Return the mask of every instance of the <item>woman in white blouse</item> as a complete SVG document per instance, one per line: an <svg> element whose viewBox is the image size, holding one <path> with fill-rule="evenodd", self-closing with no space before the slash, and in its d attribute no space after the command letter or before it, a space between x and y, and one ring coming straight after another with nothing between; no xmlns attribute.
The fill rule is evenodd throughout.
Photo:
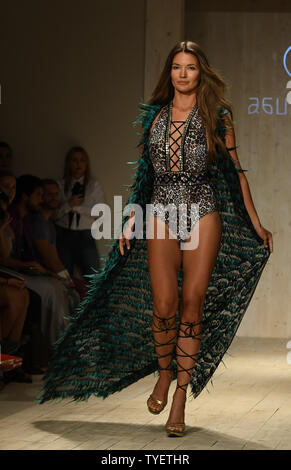
<svg viewBox="0 0 291 470"><path fill-rule="evenodd" d="M61 204L54 216L57 232L57 249L62 262L72 277L74 266L78 267L83 275L92 274L92 269L97 270L100 266L99 253L94 239L91 234L91 227L95 219L91 214L92 207L96 204L105 202L103 192L99 182L91 177L89 156L83 147L73 147L68 152L65 160L64 175L62 179L58 181L61 193Z"/></svg>

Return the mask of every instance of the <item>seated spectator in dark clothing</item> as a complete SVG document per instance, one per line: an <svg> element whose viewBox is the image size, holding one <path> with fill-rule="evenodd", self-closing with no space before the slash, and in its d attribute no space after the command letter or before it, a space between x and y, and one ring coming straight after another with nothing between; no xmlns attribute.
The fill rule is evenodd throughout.
<svg viewBox="0 0 291 470"><path fill-rule="evenodd" d="M72 299L72 306L73 308L77 306L80 299L76 289L72 289L76 286L70 275L60 260L56 247L56 231L54 223L50 220L55 210L60 204L60 192L58 184L54 180L48 179L42 180L43 188L43 199L40 210L38 212L31 214L30 219L34 244L40 260L41 264L56 275L60 280L67 281L66 284L67 288Z"/></svg>
<svg viewBox="0 0 291 470"><path fill-rule="evenodd" d="M11 251L7 254L7 246L9 246L9 240L6 244L0 243L0 262L4 265L21 271L25 280L27 281L27 287L41 296L41 327L42 333L52 347L59 337L61 332L67 324L70 311L70 299L68 295L67 290L63 283L50 275L46 268L40 263L37 253L35 249L29 219L29 215L33 212L39 210L42 199L43 190L41 180L35 176L25 175L18 178L15 201L8 209L12 218L10 225L13 231L14 238L10 241Z"/></svg>
<svg viewBox="0 0 291 470"><path fill-rule="evenodd" d="M1 143L0 141L0 170L11 170L12 168L12 150L8 143L2 141Z"/></svg>
<svg viewBox="0 0 291 470"><path fill-rule="evenodd" d="M55 210L60 205L60 193L58 184L53 180L42 180L43 194L42 201L39 212L32 213L29 220L31 224L33 240L35 248L42 263L46 268L57 274L61 277L66 279L72 281L71 277L60 260L58 254L56 247L56 230L51 218Z"/></svg>
<svg viewBox="0 0 291 470"><path fill-rule="evenodd" d="M8 210L11 219L10 223L6 228L5 234L7 238L8 247L11 255L14 259L10 262L6 260L8 266L21 269L28 268L34 268L45 274L47 270L38 263L37 254L34 248L29 219L27 216L30 212L37 210L42 199L42 191L41 180L36 177L29 177L28 183L31 183L31 196L27 199L27 203L22 206L19 200L17 204L15 197L16 179L11 172L3 171L0 174L0 188L9 196L9 206ZM38 183L38 188L33 186ZM22 177L19 178L21 183Z"/></svg>
<svg viewBox="0 0 291 470"><path fill-rule="evenodd" d="M46 273L45 268L38 263L37 254L34 247L29 216L30 213L39 210L42 199L43 192L40 178L29 175L25 175L17 179L16 196L14 202L8 209L12 219L10 224L14 232L14 236L12 252L12 256L15 258L25 262L28 261L33 263L29 266L35 267L39 272Z"/></svg>

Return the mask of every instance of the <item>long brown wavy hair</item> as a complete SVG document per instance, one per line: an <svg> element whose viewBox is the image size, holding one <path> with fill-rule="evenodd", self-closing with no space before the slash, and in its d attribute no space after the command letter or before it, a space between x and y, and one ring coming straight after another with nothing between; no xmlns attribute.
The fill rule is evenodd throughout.
<svg viewBox="0 0 291 470"><path fill-rule="evenodd" d="M91 177L90 160L88 154L84 148L80 146L76 146L71 148L70 148L66 155L64 167L64 172L63 176L64 180L64 192L67 193L71 182L72 180L72 175L70 165L72 156L73 156L75 152L82 153L85 157L87 161L87 165L84 177L84 181L85 191L87 186L87 185Z"/></svg>
<svg viewBox="0 0 291 470"><path fill-rule="evenodd" d="M197 43L190 41L184 41L178 43L173 47L168 56L157 84L150 98L146 103L152 105L159 105L163 106L169 103L174 97L175 91L171 79L171 75L172 63L175 55L180 52L189 53L197 57L200 68L200 81L196 91L197 103L202 121L207 130L209 142L209 150L207 160L207 165L213 158L218 157L217 148L224 153L227 152L225 144L222 140L216 133L218 117L218 107L225 107L229 112L227 119L227 126L233 127L233 118L232 105L224 97L227 85L224 79L210 66L205 54Z"/></svg>

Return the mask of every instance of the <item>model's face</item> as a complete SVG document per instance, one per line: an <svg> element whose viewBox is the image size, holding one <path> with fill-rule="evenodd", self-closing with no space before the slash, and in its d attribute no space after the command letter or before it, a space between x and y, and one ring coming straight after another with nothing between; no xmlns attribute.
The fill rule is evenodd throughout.
<svg viewBox="0 0 291 470"><path fill-rule="evenodd" d="M44 186L43 197L43 201L42 205L46 208L51 210L55 210L59 206L60 202L60 195L59 186L54 184L47 184Z"/></svg>
<svg viewBox="0 0 291 470"><path fill-rule="evenodd" d="M11 204L14 199L16 191L16 181L15 177L10 176L6 176L0 179L0 188L6 193L9 198L9 204Z"/></svg>
<svg viewBox="0 0 291 470"><path fill-rule="evenodd" d="M175 55L172 62L171 74L171 78L174 89L179 92L185 94L190 94L196 89L199 84L200 80L200 69L198 59L194 55L190 53L180 52Z"/></svg>
<svg viewBox="0 0 291 470"><path fill-rule="evenodd" d="M81 152L76 152L72 155L71 159L70 164L71 171L73 178L78 179L82 177L85 173L87 168L87 160L85 155Z"/></svg>

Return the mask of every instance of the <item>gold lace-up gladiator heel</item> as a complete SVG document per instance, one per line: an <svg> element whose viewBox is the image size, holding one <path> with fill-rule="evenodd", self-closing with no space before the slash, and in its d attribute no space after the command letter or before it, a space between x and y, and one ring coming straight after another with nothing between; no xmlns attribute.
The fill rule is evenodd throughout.
<svg viewBox="0 0 291 470"><path fill-rule="evenodd" d="M158 363L159 365L158 370L172 370L171 364L172 360L172 354L174 346L176 342L177 331L176 320L176 314L168 318L164 318L160 317L153 312L153 334L154 342L158 358ZM151 394L147 401L148 410L153 414L159 414L165 407L168 401L162 402L164 401L158 399ZM162 339L170 330L175 330L175 335L166 342L161 342L157 340L156 335L162 334ZM167 356L171 356L169 363L166 367L161 367L161 363ZM149 403L151 401L156 405L158 405L159 409L151 407ZM163 348L160 355L157 349L159 348ZM158 325L156 324L155 319L158 319ZM169 320L174 319L171 324ZM173 371L172 376L173 378ZM162 353L165 352L165 354Z"/></svg>
<svg viewBox="0 0 291 470"><path fill-rule="evenodd" d="M180 322L179 334L181 331L184 335L178 334L177 339L177 344L176 346L177 350L176 354L177 358L177 384L175 394L179 389L185 392L185 403L186 399L187 389L200 348L200 343L199 348L197 352L197 345L195 345L193 340L198 340L201 344L201 337L202 331L197 332L193 331L195 326L202 324L202 321L198 322ZM177 422L175 423L167 423L165 427L168 437L183 437L185 430L185 422ZM179 384L179 380L184 373L188 374L189 378L188 382L183 384ZM179 361L178 362L178 357L185 359ZM186 326L186 328L182 330L181 326ZM191 353L194 347L195 347L195 352ZM189 339L193 341L189 345ZM186 348L189 352L184 351ZM190 368L186 366L190 364ZM183 353L178 353L178 350ZM183 350L181 346L183 346Z"/></svg>

